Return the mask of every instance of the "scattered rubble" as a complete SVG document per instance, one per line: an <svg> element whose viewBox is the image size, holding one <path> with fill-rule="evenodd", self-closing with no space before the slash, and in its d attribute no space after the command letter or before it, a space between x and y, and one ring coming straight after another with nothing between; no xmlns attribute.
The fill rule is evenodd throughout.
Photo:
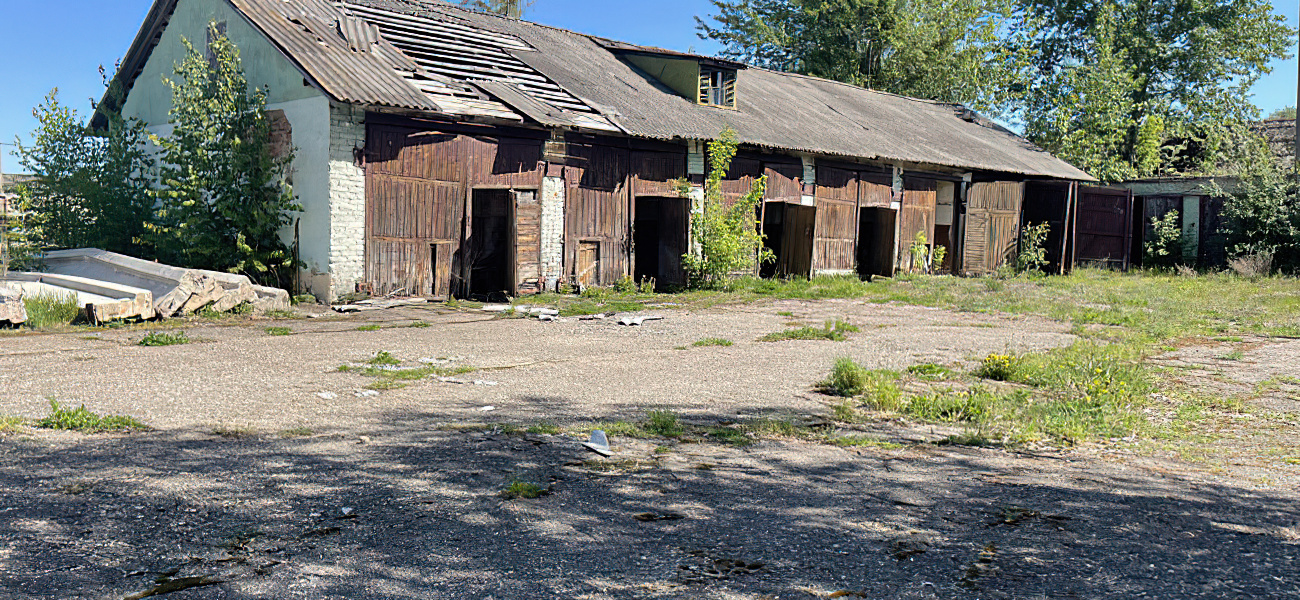
<svg viewBox="0 0 1300 600"><path fill-rule="evenodd" d="M416 306L429 303L429 300L424 298L390 298L386 299L376 299L364 300L344 305L336 305L332 307L334 311L341 313L357 313L361 312L383 310L408 306Z"/></svg>
<svg viewBox="0 0 1300 600"><path fill-rule="evenodd" d="M660 316L628 316L619 320L619 325L628 326L641 326L646 322L664 320L664 317Z"/></svg>
<svg viewBox="0 0 1300 600"><path fill-rule="evenodd" d="M21 288L16 288L0 285L0 322L7 322L13 325L19 325L27 321L27 315L25 305L23 301L23 292Z"/></svg>

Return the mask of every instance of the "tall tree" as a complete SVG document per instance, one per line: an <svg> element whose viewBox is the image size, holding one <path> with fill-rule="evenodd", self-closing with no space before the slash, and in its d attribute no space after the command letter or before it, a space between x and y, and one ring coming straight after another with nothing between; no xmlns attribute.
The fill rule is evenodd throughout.
<svg viewBox="0 0 1300 600"><path fill-rule="evenodd" d="M113 111L106 111L107 127L100 131L92 131L77 112L59 101L56 89L32 113L39 123L30 146L19 143L20 164L35 177L20 189L20 202L29 214L26 224L33 244L41 249L94 247L136 255L140 250L139 239L152 210L151 179L155 165L145 148L146 136L144 122L125 118Z"/></svg>
<svg viewBox="0 0 1300 600"><path fill-rule="evenodd" d="M1269 60L1287 57L1294 32L1265 0L1022 0L1012 32L1022 57L1032 65L1022 118L1032 139L1055 151L1073 147L1073 158L1083 166L1118 161L1093 174L1103 178L1150 175L1163 168L1212 173L1232 156L1249 136L1244 124L1259 117L1246 92L1269 68ZM1093 137L1094 141L1071 144L1066 137ZM1153 160L1153 137L1162 150Z"/></svg>
<svg viewBox="0 0 1300 600"><path fill-rule="evenodd" d="M827 78L897 94L968 104L978 109L995 112L1006 105L1016 76L1016 58L998 36L1012 10L1001 0L711 0L718 11L709 22L696 18L701 37L722 42L725 56L758 66Z"/></svg>
<svg viewBox="0 0 1300 600"><path fill-rule="evenodd" d="M286 179L292 156L276 154L272 151L265 90L250 89L243 73L238 48L213 25L206 54L182 38L186 57L175 66L176 79L164 79L172 93L173 105L169 115L174 128L170 135L150 138L161 148L161 188L158 194L158 208L150 236L162 260L187 267L242 273L260 282L284 287L292 276L293 260L279 233L289 222L289 212L301 210Z"/></svg>
<svg viewBox="0 0 1300 600"><path fill-rule="evenodd" d="M533 0L461 0L460 5L473 9L498 14L516 19L520 19L523 15L533 4Z"/></svg>

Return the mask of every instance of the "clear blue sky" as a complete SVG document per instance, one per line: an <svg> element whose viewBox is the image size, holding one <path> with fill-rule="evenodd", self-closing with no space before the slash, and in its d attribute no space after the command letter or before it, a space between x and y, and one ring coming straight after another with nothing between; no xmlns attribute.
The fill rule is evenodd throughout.
<svg viewBox="0 0 1300 600"><path fill-rule="evenodd" d="M0 21L0 143L11 144L16 136L27 137L36 124L29 113L50 89L57 87L64 102L85 112L89 110L89 98L99 99L102 89L97 67L102 64L110 66L126 51L151 4L150 0L45 0L41 2L6 1L5 16ZM694 16L710 14L711 4L706 0L662 0L635 2L600 0L538 0L528 18L542 23L622 40L680 50L716 53L717 45L696 38ZM1254 89L1254 100L1264 113L1296 103L1297 61L1293 59L1276 63L1272 74L1264 78ZM1275 0L1275 7L1295 27L1300 11L1299 0ZM10 153L11 147L3 146L5 172L18 172L16 159Z"/></svg>

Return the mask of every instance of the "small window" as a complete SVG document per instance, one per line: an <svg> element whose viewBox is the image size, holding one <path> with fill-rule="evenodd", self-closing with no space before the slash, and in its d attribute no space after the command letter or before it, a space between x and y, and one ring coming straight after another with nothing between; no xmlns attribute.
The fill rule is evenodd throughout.
<svg viewBox="0 0 1300 600"><path fill-rule="evenodd" d="M701 66L700 71L698 103L704 105L735 108L735 92L737 72L735 70Z"/></svg>

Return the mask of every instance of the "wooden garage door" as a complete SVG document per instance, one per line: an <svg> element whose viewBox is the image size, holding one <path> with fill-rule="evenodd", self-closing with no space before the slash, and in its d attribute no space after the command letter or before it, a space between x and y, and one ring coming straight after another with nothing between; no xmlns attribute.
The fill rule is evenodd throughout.
<svg viewBox="0 0 1300 600"><path fill-rule="evenodd" d="M829 167L823 167L818 170L816 193L816 221L813 260L814 273L830 271L849 272L856 268L856 245L858 218L859 185L857 172Z"/></svg>
<svg viewBox="0 0 1300 600"><path fill-rule="evenodd" d="M991 182L972 184L968 195L964 243L962 250L962 271L970 276L992 273L1014 256L1017 250L1024 185L1017 182Z"/></svg>
<svg viewBox="0 0 1300 600"><path fill-rule="evenodd" d="M446 297L454 286L454 257L460 250L466 193L461 165L462 145L459 136L387 126L371 125L367 137L365 249L366 255L366 282L375 295L398 294Z"/></svg>

